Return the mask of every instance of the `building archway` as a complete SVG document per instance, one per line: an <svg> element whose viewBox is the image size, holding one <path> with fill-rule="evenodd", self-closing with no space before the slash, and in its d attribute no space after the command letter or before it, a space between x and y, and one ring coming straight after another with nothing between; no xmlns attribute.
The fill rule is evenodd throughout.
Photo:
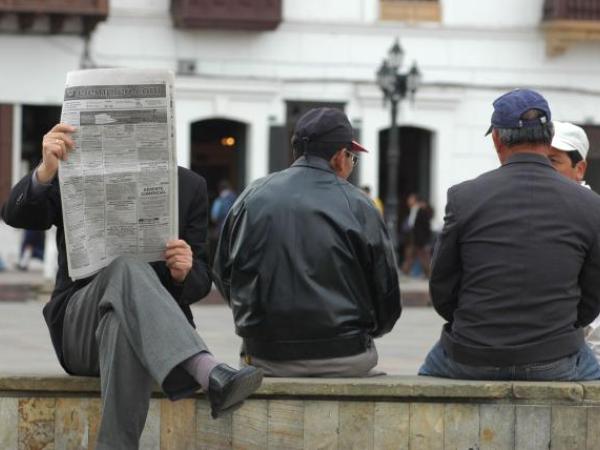
<svg viewBox="0 0 600 450"><path fill-rule="evenodd" d="M190 168L201 175L206 179L209 199L210 203L218 194L218 184L225 179L237 193L241 192L245 186L245 160L247 136L247 125L241 122L227 119L208 119L195 122L191 124L191 143Z"/></svg>
<svg viewBox="0 0 600 450"><path fill-rule="evenodd" d="M431 160L433 133L427 129L409 126L401 126L399 130L400 158L397 168L389 168L387 162L389 128L379 131L379 196L384 202L387 194L387 178L388 170L398 170L397 192L399 203L399 213L398 222L400 224L409 211L406 205L406 199L410 193L417 193L423 200L430 201L431 173Z"/></svg>
<svg viewBox="0 0 600 450"><path fill-rule="evenodd" d="M244 189L246 177L245 168L245 162L247 135L247 125L241 122L225 119L208 119L195 122L191 124L191 142L190 169L204 177L207 183L207 188L209 203L209 215L214 202L219 194L219 185L225 180L237 195ZM212 263L213 258L220 231L220 220L211 220L209 224L208 245L209 263Z"/></svg>
<svg viewBox="0 0 600 450"><path fill-rule="evenodd" d="M22 137L21 146L21 164L24 172L27 173L35 167L41 162L42 154L40 145L44 135L56 124L60 122L61 110L61 106L45 105L22 105L22 124L21 133ZM19 179L22 174L18 174Z"/></svg>

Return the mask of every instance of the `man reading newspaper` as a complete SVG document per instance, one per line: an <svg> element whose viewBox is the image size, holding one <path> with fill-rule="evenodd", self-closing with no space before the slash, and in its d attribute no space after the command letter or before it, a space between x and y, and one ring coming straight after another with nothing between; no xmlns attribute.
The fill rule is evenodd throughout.
<svg viewBox="0 0 600 450"><path fill-rule="evenodd" d="M59 361L68 374L101 377L103 409L96 449L136 449L145 423L153 382L157 382L170 399L175 400L191 394L201 387L207 394L214 418L234 409L261 384L262 372L252 367L236 370L216 360L195 330L189 305L199 300L209 292L212 283L206 261L207 195L205 179L184 168L178 167L179 239L169 240L164 250L164 260L151 263L142 262L132 257L118 257L94 275L73 281L68 274L61 196L57 173L60 160L65 161L74 149L72 134L77 130L68 124L57 124L44 136L42 144L42 163L15 185L2 209L2 219L13 227L42 230L57 226L58 270L55 288L50 301L44 308L44 314Z"/></svg>

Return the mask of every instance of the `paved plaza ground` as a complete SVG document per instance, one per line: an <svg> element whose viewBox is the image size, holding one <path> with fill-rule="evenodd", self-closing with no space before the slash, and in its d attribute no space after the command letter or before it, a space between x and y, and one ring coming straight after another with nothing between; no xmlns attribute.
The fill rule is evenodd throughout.
<svg viewBox="0 0 600 450"><path fill-rule="evenodd" d="M0 375L46 375L61 374L62 370L56 360L42 315L43 301L26 301L24 302L0 302ZM405 308L402 316L392 332L376 342L381 360L378 368L392 374L415 374L427 351L439 336L442 321L432 308L424 307ZM192 307L199 331L215 355L232 365L237 364L236 356L241 340L234 334L231 314L228 308L222 305L202 305Z"/></svg>

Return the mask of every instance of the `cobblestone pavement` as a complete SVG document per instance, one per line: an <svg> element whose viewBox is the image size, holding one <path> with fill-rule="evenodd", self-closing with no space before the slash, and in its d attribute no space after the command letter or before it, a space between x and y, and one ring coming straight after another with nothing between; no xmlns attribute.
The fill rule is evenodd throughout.
<svg viewBox="0 0 600 450"><path fill-rule="evenodd" d="M61 374L62 370L56 360L42 315L43 302L27 301L25 302L0 302L0 374L9 375L46 375ZM439 336L442 321L432 308L413 307L404 309L403 314L393 331L376 342L380 358L379 369L391 374L415 374L429 349ZM237 356L240 340L234 333L231 314L227 306L217 305L193 306L193 313L200 333L215 356L232 365L237 366Z"/></svg>

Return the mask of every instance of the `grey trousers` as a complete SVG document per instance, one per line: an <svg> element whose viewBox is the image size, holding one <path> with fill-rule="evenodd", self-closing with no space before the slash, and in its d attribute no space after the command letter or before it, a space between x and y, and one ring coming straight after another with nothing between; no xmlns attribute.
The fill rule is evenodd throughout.
<svg viewBox="0 0 600 450"><path fill-rule="evenodd" d="M63 331L63 351L65 363L69 370L77 375L90 376L100 376L103 410L96 449L101 450L137 449L148 411L153 382L157 382L171 399L181 398L196 391L199 387L195 380L178 365L184 360L208 348L188 322L185 316L170 294L162 285L150 265L130 258L120 257L99 272L91 283L74 294L66 309Z"/></svg>
<svg viewBox="0 0 600 450"><path fill-rule="evenodd" d="M383 375L383 372L377 372L373 370L378 361L378 354L374 344L364 352L359 354L345 357L339 357L322 359L300 360L287 360L283 361L273 360L268 360L247 355L240 360L240 366L250 365L261 368L266 376L275 377L366 377L379 375Z"/></svg>

